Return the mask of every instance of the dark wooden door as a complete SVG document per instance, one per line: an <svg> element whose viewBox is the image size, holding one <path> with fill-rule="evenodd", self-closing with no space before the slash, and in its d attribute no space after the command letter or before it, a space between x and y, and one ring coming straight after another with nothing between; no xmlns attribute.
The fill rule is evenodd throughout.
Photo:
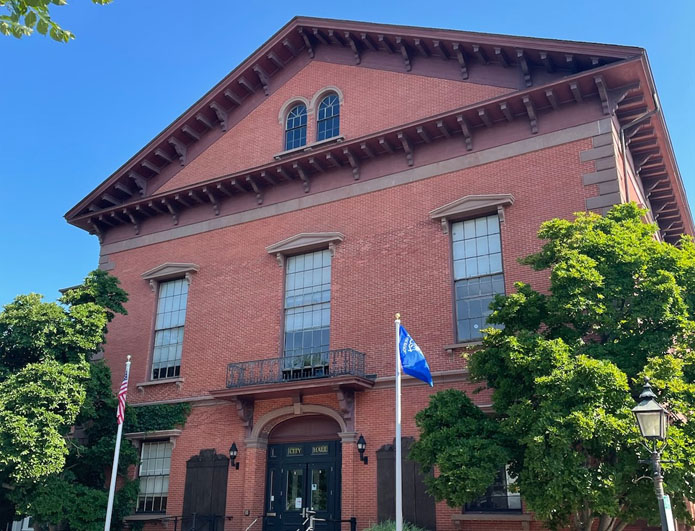
<svg viewBox="0 0 695 531"><path fill-rule="evenodd" d="M337 531L340 525L330 520L340 519L340 469L341 463L340 444L336 441L317 441L304 443L268 445L268 467L266 483L266 509L264 524L264 531L295 531L303 528L307 509L316 512L315 518L329 520L325 522L316 521L315 531Z"/></svg>
<svg viewBox="0 0 695 531"><path fill-rule="evenodd" d="M200 454L192 457L187 461L184 494L182 529L199 531L223 531L224 523L229 459L226 455L218 454L214 449L200 450Z"/></svg>
<svg viewBox="0 0 695 531"><path fill-rule="evenodd" d="M402 478L403 516L404 520L431 531L436 529L435 499L427 493L423 475L419 464L406 458L415 439L406 436L402 441ZM376 452L377 458L377 509L379 521L395 520L395 452L394 445L384 445Z"/></svg>

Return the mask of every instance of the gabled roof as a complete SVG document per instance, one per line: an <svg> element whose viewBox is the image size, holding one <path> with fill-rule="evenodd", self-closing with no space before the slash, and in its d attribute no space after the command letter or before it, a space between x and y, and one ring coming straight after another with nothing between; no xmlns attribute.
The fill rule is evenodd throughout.
<svg viewBox="0 0 695 531"><path fill-rule="evenodd" d="M131 223L138 234L140 218L167 213L178 223L177 211L197 203L210 203L217 215L219 199L238 193L252 192L261 204L264 188L280 181L298 179L308 192L311 174L324 172L322 165L346 165L352 167L355 179L359 178L360 159L402 149L411 165L413 144L458 134L464 137L468 150L472 149L472 130L526 116L532 132L536 133L536 111L545 108L557 109L567 101L579 101L590 96L600 98L606 115L615 113L624 125L655 107L654 86L645 53L642 48L424 28L302 17L295 17L154 139L66 214L67 221L99 235L113 225ZM375 52L401 56L404 72L411 72L414 63L432 58L458 63L461 80L468 79L470 64L493 64L517 68L526 88L496 101L488 101L364 138L320 147L320 159L304 153L244 171L244 175L202 176L204 182L164 194L151 193L152 183L161 183L160 175L172 175L198 152L223 135L236 112L246 114L276 88L273 78L302 54L311 59L322 46L350 49L356 65ZM633 155L644 161L644 175L656 180L656 194L665 193L663 209L675 206L683 219L668 222L670 231L691 232L692 223L663 119L659 115L629 131ZM534 84L534 71L542 70L555 74L555 82Z"/></svg>

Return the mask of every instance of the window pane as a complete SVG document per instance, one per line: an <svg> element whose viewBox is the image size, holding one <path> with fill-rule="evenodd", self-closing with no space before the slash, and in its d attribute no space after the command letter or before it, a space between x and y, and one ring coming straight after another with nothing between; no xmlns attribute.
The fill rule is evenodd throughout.
<svg viewBox="0 0 695 531"><path fill-rule="evenodd" d="M477 261L478 275L486 275L490 273L490 258L486 255L478 256Z"/></svg>
<svg viewBox="0 0 695 531"><path fill-rule="evenodd" d="M458 280L466 277L465 270L465 261L463 260L456 260L454 263L454 276L455 280Z"/></svg>
<svg viewBox="0 0 695 531"><path fill-rule="evenodd" d="M467 319L460 319L457 323L458 338L461 341L471 340L470 329L470 321Z"/></svg>
<svg viewBox="0 0 695 531"><path fill-rule="evenodd" d="M464 238L468 239L476 237L475 236L475 221L473 220L468 220L464 222Z"/></svg>
<svg viewBox="0 0 695 531"><path fill-rule="evenodd" d="M463 240L463 223L461 222L457 222L452 224L452 229L451 227L452 235L452 240L455 241Z"/></svg>
<svg viewBox="0 0 695 531"><path fill-rule="evenodd" d="M478 276L478 272L477 259L475 258L469 258L465 260L466 264L466 276L470 277L477 276Z"/></svg>
<svg viewBox="0 0 695 531"><path fill-rule="evenodd" d="M499 235L492 234L487 237L488 241L488 248L490 253L500 252L501 248Z"/></svg>
<svg viewBox="0 0 695 531"><path fill-rule="evenodd" d="M476 238L476 245L477 255L483 255L488 254L488 236L481 236Z"/></svg>
<svg viewBox="0 0 695 531"><path fill-rule="evenodd" d="M488 216L487 221L488 233L491 234L499 234L499 219L498 215L490 215L492 216Z"/></svg>
<svg viewBox="0 0 695 531"><path fill-rule="evenodd" d="M310 508L314 511L323 511L327 510L327 506L328 484L327 479L328 473L328 469L313 469L311 473L310 500Z"/></svg>
<svg viewBox="0 0 695 531"><path fill-rule="evenodd" d="M462 259L466 256L465 249L465 245L464 241L453 241L453 256L454 260Z"/></svg>
<svg viewBox="0 0 695 531"><path fill-rule="evenodd" d="M477 236L487 235L487 219L485 218L479 218L475 220L476 237Z"/></svg>
<svg viewBox="0 0 695 531"><path fill-rule="evenodd" d="M286 499L286 511L298 512L305 506L303 498L304 486L304 473L303 469L287 470Z"/></svg>
<svg viewBox="0 0 695 531"><path fill-rule="evenodd" d="M490 255L490 271L494 273L501 272L502 270L502 266L501 253L495 253Z"/></svg>

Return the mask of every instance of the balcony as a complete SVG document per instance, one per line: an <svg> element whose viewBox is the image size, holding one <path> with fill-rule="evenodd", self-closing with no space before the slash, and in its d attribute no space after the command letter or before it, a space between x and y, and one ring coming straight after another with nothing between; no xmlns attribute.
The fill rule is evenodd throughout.
<svg viewBox="0 0 695 531"><path fill-rule="evenodd" d="M221 398L248 398L255 399L323 393L341 389L364 390L373 386L375 380L365 377L365 354L352 349L339 349L318 353L305 354L227 364L226 389L210 392L215 396Z"/></svg>

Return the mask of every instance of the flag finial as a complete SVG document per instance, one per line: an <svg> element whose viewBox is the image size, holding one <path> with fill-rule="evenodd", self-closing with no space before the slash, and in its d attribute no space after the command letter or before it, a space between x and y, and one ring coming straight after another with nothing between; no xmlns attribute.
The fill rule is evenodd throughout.
<svg viewBox="0 0 695 531"><path fill-rule="evenodd" d="M131 360L131 355L127 355L127 361L130 362Z"/></svg>
<svg viewBox="0 0 695 531"><path fill-rule="evenodd" d="M400 313L396 313L395 315L395 319L398 320L400 320Z"/></svg>

